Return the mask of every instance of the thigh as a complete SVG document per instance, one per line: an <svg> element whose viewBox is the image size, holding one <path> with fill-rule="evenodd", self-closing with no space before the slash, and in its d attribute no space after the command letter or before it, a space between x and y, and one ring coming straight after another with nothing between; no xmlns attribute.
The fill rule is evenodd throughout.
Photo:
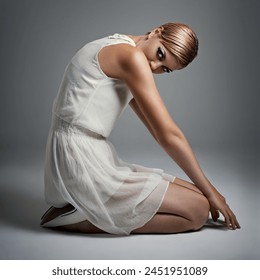
<svg viewBox="0 0 260 280"><path fill-rule="evenodd" d="M187 188L196 192L203 195L203 194L199 189L199 188L192 183L189 182L185 180L181 179L177 177L176 177L174 181L174 183L180 186Z"/></svg>
<svg viewBox="0 0 260 280"><path fill-rule="evenodd" d="M171 233L184 232L192 230L197 230L203 226L208 217L209 211L209 205L208 201L205 196L200 193L194 185L190 186L181 180L177 180L178 185L174 182L170 183L163 200L161 205L158 211L155 216L144 225L144 226L133 231L133 233Z"/></svg>
<svg viewBox="0 0 260 280"><path fill-rule="evenodd" d="M174 183L170 183L158 212L159 213L167 213L177 215L184 217L188 219L193 219L195 215L199 215L202 211L205 212L205 210L209 209L209 205L208 201L205 196L198 192L192 188L186 187L175 183L175 180Z"/></svg>

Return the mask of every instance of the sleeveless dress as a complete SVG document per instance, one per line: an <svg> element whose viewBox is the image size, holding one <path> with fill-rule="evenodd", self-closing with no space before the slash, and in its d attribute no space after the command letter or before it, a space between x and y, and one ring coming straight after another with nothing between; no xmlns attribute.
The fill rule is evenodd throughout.
<svg viewBox="0 0 260 280"><path fill-rule="evenodd" d="M135 47L135 43L130 37L120 34L116 34L96 40L87 44L77 52L66 67L58 93L54 101L52 111L52 120L46 147L45 170L44 178L46 203L60 209L70 203L75 209L44 224L43 226L50 227L76 223L87 220L99 228L109 233L127 235L133 230L142 226L150 220L157 212L161 204L170 181L174 181L175 177L166 173L161 169L144 167L140 165L127 163L120 159L112 143L107 139L115 124L133 96L127 87L121 80L110 78L102 71L98 61L98 53L105 46L117 44L129 44Z"/></svg>

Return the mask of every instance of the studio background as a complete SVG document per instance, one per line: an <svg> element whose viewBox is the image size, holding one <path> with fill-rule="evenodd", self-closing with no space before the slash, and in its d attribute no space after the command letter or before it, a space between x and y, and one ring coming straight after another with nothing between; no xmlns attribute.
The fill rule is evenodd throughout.
<svg viewBox="0 0 260 280"><path fill-rule="evenodd" d="M2 0L0 8L1 91L0 114L1 121L0 140L0 208L0 233L0 259L86 258L93 259L115 258L216 259L258 259L260 246L258 237L259 189L259 31L259 1L228 1L186 0L172 1L136 0L126 1L112 0L108 1L66 0L45 1L31 0ZM162 24L170 21L186 23L193 28L199 39L199 55L186 69L169 74L155 76L158 88L172 117L184 132L192 146L206 174L227 198L242 224L241 231L231 232L209 226L204 231L192 234L170 235L132 236L118 239L102 236L88 236L50 232L39 227L40 216L47 208L44 199L43 171L45 147L50 124L52 103L56 95L65 67L75 52L88 42L115 33L141 35ZM164 169L165 171L187 179L185 175L158 145L129 107L118 122L110 137L120 156L126 161ZM225 249L214 245L210 251L204 248L205 243L211 244L212 237L217 244L226 244ZM83 242L92 248L87 255L81 248ZM186 248L179 248L179 240L185 240ZM61 244L70 244L73 239L75 245L65 249ZM148 246L154 242L153 238L160 240L159 245ZM167 246L172 243L172 250Z"/></svg>

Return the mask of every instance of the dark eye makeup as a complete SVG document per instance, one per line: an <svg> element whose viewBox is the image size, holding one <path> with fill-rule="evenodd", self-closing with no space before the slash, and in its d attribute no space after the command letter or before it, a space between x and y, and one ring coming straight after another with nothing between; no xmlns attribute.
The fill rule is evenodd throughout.
<svg viewBox="0 0 260 280"><path fill-rule="evenodd" d="M161 61L165 60L166 56L165 52L160 46L157 51L157 55L159 60ZM163 73L164 72L169 73L173 71L171 70L167 67L166 66L162 66Z"/></svg>
<svg viewBox="0 0 260 280"><path fill-rule="evenodd" d="M157 55L160 61L164 60L165 58L165 53L161 47L159 47L157 51Z"/></svg>
<svg viewBox="0 0 260 280"><path fill-rule="evenodd" d="M162 70L167 73L173 72L171 70L164 66L163 65Z"/></svg>

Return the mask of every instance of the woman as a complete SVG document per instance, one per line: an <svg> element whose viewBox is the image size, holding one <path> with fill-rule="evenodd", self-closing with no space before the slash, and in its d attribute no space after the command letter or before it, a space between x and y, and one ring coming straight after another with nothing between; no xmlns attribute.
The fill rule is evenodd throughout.
<svg viewBox="0 0 260 280"><path fill-rule="evenodd" d="M41 226L88 233L106 232L114 234L147 233L175 233L198 230L203 226L207 219L210 211L214 221L218 220L219 212L223 214L228 229L240 228L238 221L223 197L208 180L201 169L191 148L183 133L171 118L159 94L154 81L153 74L169 73L186 67L197 55L198 41L193 31L185 24L167 23L142 36L115 34L87 44L76 53L66 68L59 92L54 102L52 123L47 142L45 173L45 194L47 203L53 206L43 216ZM113 146L107 139L116 121L128 104L140 118L157 142L184 171L194 184L164 173L161 169L149 168L124 162L118 156Z"/></svg>

